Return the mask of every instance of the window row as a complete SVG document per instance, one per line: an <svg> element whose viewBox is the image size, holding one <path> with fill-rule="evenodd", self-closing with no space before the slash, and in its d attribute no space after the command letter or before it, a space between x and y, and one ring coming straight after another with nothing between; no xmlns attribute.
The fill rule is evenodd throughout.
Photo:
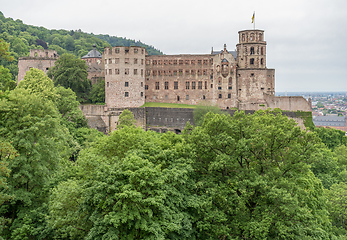
<svg viewBox="0 0 347 240"><path fill-rule="evenodd" d="M151 59L146 60L146 65L211 65L213 64L213 60L211 57L210 59L194 60L149 60Z"/></svg>
<svg viewBox="0 0 347 240"><path fill-rule="evenodd" d="M129 93L130 92L125 92L125 95L123 96L128 97L130 96ZM144 94L143 93L142 91L140 94L140 95L142 98Z"/></svg>
<svg viewBox="0 0 347 240"><path fill-rule="evenodd" d="M125 82L125 87L129 87L129 82ZM110 85L109 81L108 83L107 81L107 87L111 86ZM143 87L143 82L141 82L141 87ZM147 86L147 85L146 84L146 86ZM147 89L148 89L148 88L147 87Z"/></svg>
<svg viewBox="0 0 347 240"><path fill-rule="evenodd" d="M120 69L106 69L105 71L105 75L117 75L121 74L121 73ZM128 75L130 74L130 70L127 68L125 69L124 70L124 75ZM133 69L133 75L138 75L138 69ZM144 71L142 68L140 72L141 76L143 76L144 72Z"/></svg>
<svg viewBox="0 0 347 240"><path fill-rule="evenodd" d="M259 56L259 48L260 50L260 55L264 55L264 49L262 46L261 48L257 47L257 53ZM254 55L255 53L255 49L254 47L250 47L250 55ZM248 49L246 45L245 50L245 54L249 53L248 52Z"/></svg>
<svg viewBox="0 0 347 240"><path fill-rule="evenodd" d="M227 96L228 99L231 99L231 95L232 96L230 92ZM185 100L189 100L190 99L189 95L186 95ZM219 93L218 98L221 99L223 98L221 93L220 95ZM180 101L180 96L176 96L177 101ZM205 101L206 97L204 94L202 97L203 101L204 99ZM165 96L165 100L168 100L168 96L166 94ZM156 98L155 94L154 96L153 94L153 100L157 99Z"/></svg>
<svg viewBox="0 0 347 240"><path fill-rule="evenodd" d="M138 58L134 58L130 60L130 58L124 58L124 63L127 64L131 64L129 63L133 62L133 64L139 64L141 62L141 65L145 64L144 63L144 59L141 59L141 61L139 61ZM105 64L110 64L115 63L113 64L118 64L120 63L120 59L118 58L108 58L110 59L105 59Z"/></svg>
<svg viewBox="0 0 347 240"><path fill-rule="evenodd" d="M184 76L182 75L188 76L192 76L196 75L201 76L205 76L210 75L212 80L213 78L213 70L204 69L198 70L186 70L181 69L177 70L146 70L146 76Z"/></svg>
<svg viewBox="0 0 347 240"><path fill-rule="evenodd" d="M110 54L114 53L118 54L121 53L120 48L113 48L115 49L110 48L109 49L105 49L105 55L106 53ZM134 54L138 54L140 52L138 48L128 48L124 48L124 53L126 54L130 53L130 49L131 49ZM144 54L145 53L143 48L142 50L141 48L141 54Z"/></svg>
<svg viewBox="0 0 347 240"><path fill-rule="evenodd" d="M254 65L255 61L255 59L254 58L250 58L250 65ZM262 57L260 63L262 65L264 64L264 60Z"/></svg>

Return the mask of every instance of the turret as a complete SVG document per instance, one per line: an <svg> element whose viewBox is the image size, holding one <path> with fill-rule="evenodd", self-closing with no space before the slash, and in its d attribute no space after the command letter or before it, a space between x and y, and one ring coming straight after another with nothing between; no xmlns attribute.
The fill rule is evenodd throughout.
<svg viewBox="0 0 347 240"><path fill-rule="evenodd" d="M237 45L237 50L238 56L237 56L239 68L266 68L266 43L264 40L264 30L244 30L239 32L239 42Z"/></svg>

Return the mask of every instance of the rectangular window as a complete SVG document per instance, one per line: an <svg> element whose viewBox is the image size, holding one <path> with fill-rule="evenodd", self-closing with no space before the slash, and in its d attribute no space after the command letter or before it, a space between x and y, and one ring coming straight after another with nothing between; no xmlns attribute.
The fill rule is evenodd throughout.
<svg viewBox="0 0 347 240"><path fill-rule="evenodd" d="M172 65L173 64L173 60L169 60L169 65Z"/></svg>
<svg viewBox="0 0 347 240"><path fill-rule="evenodd" d="M203 75L207 75L207 70L204 69L203 71Z"/></svg>
<svg viewBox="0 0 347 240"><path fill-rule="evenodd" d="M107 87L109 87L109 82L107 82Z"/></svg>
<svg viewBox="0 0 347 240"><path fill-rule="evenodd" d="M138 71L137 73L137 69L134 69L134 75L137 75Z"/></svg>
<svg viewBox="0 0 347 240"><path fill-rule="evenodd" d="M120 72L119 69L115 69L115 74L118 75L119 75Z"/></svg>
<svg viewBox="0 0 347 240"><path fill-rule="evenodd" d="M169 88L169 84L166 80L165 85L165 89L168 90Z"/></svg>
<svg viewBox="0 0 347 240"><path fill-rule="evenodd" d="M177 65L177 60L173 60L173 65Z"/></svg>
<svg viewBox="0 0 347 240"><path fill-rule="evenodd" d="M219 98L221 99L222 98L222 94L219 94Z"/></svg>
<svg viewBox="0 0 347 240"><path fill-rule="evenodd" d="M141 65L145 64L144 63L144 59L141 59Z"/></svg>
<svg viewBox="0 0 347 240"><path fill-rule="evenodd" d="M178 89L178 82L176 80L174 83L174 89Z"/></svg>
<svg viewBox="0 0 347 240"><path fill-rule="evenodd" d="M198 60L198 65L202 65L202 60Z"/></svg>
<svg viewBox="0 0 347 240"><path fill-rule="evenodd" d="M189 89L189 85L190 85L189 81L186 81L186 89Z"/></svg>
<svg viewBox="0 0 347 240"><path fill-rule="evenodd" d="M154 75L152 76L157 76L157 70L153 70L152 74Z"/></svg>
<svg viewBox="0 0 347 240"><path fill-rule="evenodd" d="M231 98L231 94L229 92L228 96L229 100Z"/></svg>
<svg viewBox="0 0 347 240"><path fill-rule="evenodd" d="M141 87L143 87L143 82L141 82Z"/></svg>
<svg viewBox="0 0 347 240"><path fill-rule="evenodd" d="M196 89L196 82L194 80L192 83L192 89Z"/></svg>
<svg viewBox="0 0 347 240"><path fill-rule="evenodd" d="M191 65L195 65L195 60L191 60Z"/></svg>
<svg viewBox="0 0 347 240"><path fill-rule="evenodd" d="M186 100L189 100L189 95L186 95Z"/></svg>
<svg viewBox="0 0 347 240"><path fill-rule="evenodd" d="M203 60L203 64L206 65L208 65L208 60Z"/></svg>
<svg viewBox="0 0 347 240"><path fill-rule="evenodd" d="M138 49L136 47L134 50L134 53L138 53Z"/></svg>
<svg viewBox="0 0 347 240"><path fill-rule="evenodd" d="M194 76L195 74L195 70L191 70L191 75Z"/></svg>
<svg viewBox="0 0 347 240"><path fill-rule="evenodd" d="M232 88L232 86L229 86L228 89L231 90Z"/></svg>
<svg viewBox="0 0 347 240"><path fill-rule="evenodd" d="M157 65L157 60L153 60L152 63L152 65Z"/></svg>
<svg viewBox="0 0 347 240"><path fill-rule="evenodd" d="M213 84L211 84L211 88L213 88Z"/></svg>
<svg viewBox="0 0 347 240"><path fill-rule="evenodd" d="M218 86L218 90L222 90L222 87Z"/></svg>
<svg viewBox="0 0 347 240"><path fill-rule="evenodd" d="M112 59L110 57L109 61L109 64L112 64Z"/></svg>
<svg viewBox="0 0 347 240"><path fill-rule="evenodd" d="M164 60L164 65L168 65L168 60Z"/></svg>
<svg viewBox="0 0 347 240"><path fill-rule="evenodd" d="M162 71L158 70L158 76L161 76L162 75Z"/></svg>
<svg viewBox="0 0 347 240"><path fill-rule="evenodd" d="M189 76L189 70L185 70L185 75L188 76Z"/></svg>
<svg viewBox="0 0 347 240"><path fill-rule="evenodd" d="M119 47L118 49L117 47L115 50L115 53L119 53L120 51Z"/></svg>
<svg viewBox="0 0 347 240"><path fill-rule="evenodd" d="M125 75L129 75L129 69L127 67L125 70Z"/></svg>
<svg viewBox="0 0 347 240"><path fill-rule="evenodd" d="M137 64L138 60L137 58L134 58L134 64Z"/></svg>
<svg viewBox="0 0 347 240"><path fill-rule="evenodd" d="M179 60L179 65L183 65L183 60Z"/></svg>
<svg viewBox="0 0 347 240"><path fill-rule="evenodd" d="M177 76L177 70L174 70L173 73L174 76Z"/></svg>
<svg viewBox="0 0 347 240"><path fill-rule="evenodd" d="M119 62L119 58L115 58L115 64L118 64Z"/></svg>
<svg viewBox="0 0 347 240"><path fill-rule="evenodd" d="M150 60L146 60L146 65L150 65Z"/></svg>
<svg viewBox="0 0 347 240"><path fill-rule="evenodd" d="M125 64L129 64L129 60L130 62L129 58L125 58Z"/></svg>
<svg viewBox="0 0 347 240"><path fill-rule="evenodd" d="M158 90L159 90L159 82L155 82L155 89Z"/></svg>
<svg viewBox="0 0 347 240"><path fill-rule="evenodd" d="M146 70L146 76L150 76L151 70Z"/></svg>
<svg viewBox="0 0 347 240"><path fill-rule="evenodd" d="M141 76L143 76L143 69L141 69Z"/></svg>
<svg viewBox="0 0 347 240"><path fill-rule="evenodd" d="M127 49L129 48L125 49L125 54L128 54L129 53L129 49Z"/></svg>
<svg viewBox="0 0 347 240"><path fill-rule="evenodd" d="M141 97L143 97L143 92L141 92Z"/></svg>
<svg viewBox="0 0 347 240"><path fill-rule="evenodd" d="M162 60L158 60L158 65L162 65Z"/></svg>
<svg viewBox="0 0 347 240"><path fill-rule="evenodd" d="M168 98L166 94L165 96L165 100L169 99Z"/></svg>
<svg viewBox="0 0 347 240"><path fill-rule="evenodd" d="M183 70L181 69L179 69L179 76L182 76L183 74Z"/></svg>
<svg viewBox="0 0 347 240"><path fill-rule="evenodd" d="M125 97L128 97L129 96L129 92L125 92Z"/></svg>
<svg viewBox="0 0 347 240"><path fill-rule="evenodd" d="M207 81L205 81L205 89L207 89Z"/></svg>
<svg viewBox="0 0 347 240"><path fill-rule="evenodd" d="M109 75L112 75L112 69L109 69Z"/></svg>
<svg viewBox="0 0 347 240"><path fill-rule="evenodd" d="M145 85L145 90L148 90L148 85Z"/></svg>
<svg viewBox="0 0 347 240"><path fill-rule="evenodd" d="M202 70L198 70L197 73L199 76L202 75Z"/></svg>
<svg viewBox="0 0 347 240"><path fill-rule="evenodd" d="M202 89L202 81L199 81L198 84L198 89Z"/></svg>
<svg viewBox="0 0 347 240"><path fill-rule="evenodd" d="M189 60L185 60L185 65L189 65L190 60L189 62Z"/></svg>
<svg viewBox="0 0 347 240"><path fill-rule="evenodd" d="M125 87L128 87L129 86L129 82L125 82Z"/></svg>

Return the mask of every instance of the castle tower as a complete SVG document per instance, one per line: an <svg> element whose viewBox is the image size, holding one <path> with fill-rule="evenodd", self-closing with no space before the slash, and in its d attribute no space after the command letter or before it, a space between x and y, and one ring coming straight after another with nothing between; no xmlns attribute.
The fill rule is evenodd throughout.
<svg viewBox="0 0 347 240"><path fill-rule="evenodd" d="M237 45L237 50L238 54L237 56L238 60L238 64L240 68L266 68L266 43L264 40L264 30L244 30L239 32L239 42Z"/></svg>
<svg viewBox="0 0 347 240"><path fill-rule="evenodd" d="M55 50L34 49L30 49L29 57L20 57L18 61L18 66L19 72L18 70L17 84L23 79L27 71L28 71L32 68L36 68L43 71L47 73L50 67L54 66L55 61L57 60L59 56Z"/></svg>
<svg viewBox="0 0 347 240"><path fill-rule="evenodd" d="M266 100L265 100L269 95L274 96L275 90L275 70L266 68L266 43L264 39L264 30L243 30L239 32L239 42L237 45L237 60L238 64L237 75L237 93L239 105L238 107L240 110L247 109L266 109L268 106Z"/></svg>
<svg viewBox="0 0 347 240"><path fill-rule="evenodd" d="M103 61L105 66L105 102L107 107L113 108L141 107L145 102L144 86L145 76L144 74L145 68L144 64L146 52L145 48L136 46L126 47L119 46L110 48L106 46L103 57Z"/></svg>

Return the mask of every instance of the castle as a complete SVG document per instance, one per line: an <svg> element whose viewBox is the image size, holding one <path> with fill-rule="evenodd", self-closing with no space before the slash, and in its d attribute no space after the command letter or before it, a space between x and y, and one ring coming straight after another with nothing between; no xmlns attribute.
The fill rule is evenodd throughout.
<svg viewBox="0 0 347 240"><path fill-rule="evenodd" d="M200 102L207 101L224 109L256 110L260 109L275 108L292 111L300 110L305 111L311 111L311 105L302 97L275 97L275 70L266 67L266 43L263 30L244 30L239 32L239 42L236 46L236 51L228 51L225 44L223 51L213 51L209 54L195 55L186 54L178 55L157 55L147 56L144 48L134 46L130 47L119 47L105 48L103 56L105 79L105 100L106 106L111 108L130 107L140 107L146 102L178 103L187 104L196 104Z"/></svg>
<svg viewBox="0 0 347 240"><path fill-rule="evenodd" d="M136 46L124 47L125 46L106 47L103 54L99 53L95 48L82 58L89 67L88 72L90 80L95 80L100 77L105 77L105 106L82 106L81 108L85 115L90 119L97 117L100 125L104 124L108 131L116 129L119 115L125 107L133 110L139 125L146 126L146 122L159 125L168 125L168 119L177 119L166 112L166 120L155 123L156 118L149 119L143 111L137 109L146 102L197 104L201 102L207 102L218 106L223 109L255 110L271 108L279 108L285 111L311 111L311 103L302 97L296 96L275 97L275 70L266 67L266 42L264 38L264 30L239 30L239 42L236 46L236 51L228 51L225 44L222 51L212 51L208 54L193 55L189 54L173 55L147 55L145 48ZM19 69L18 82L22 79L25 73L32 66L46 71L56 59L56 52L49 50L31 50L29 58L19 58ZM181 128L188 119L192 122L191 113L181 118L177 118ZM38 57L37 51L42 51ZM47 65L43 64L46 59Z"/></svg>

